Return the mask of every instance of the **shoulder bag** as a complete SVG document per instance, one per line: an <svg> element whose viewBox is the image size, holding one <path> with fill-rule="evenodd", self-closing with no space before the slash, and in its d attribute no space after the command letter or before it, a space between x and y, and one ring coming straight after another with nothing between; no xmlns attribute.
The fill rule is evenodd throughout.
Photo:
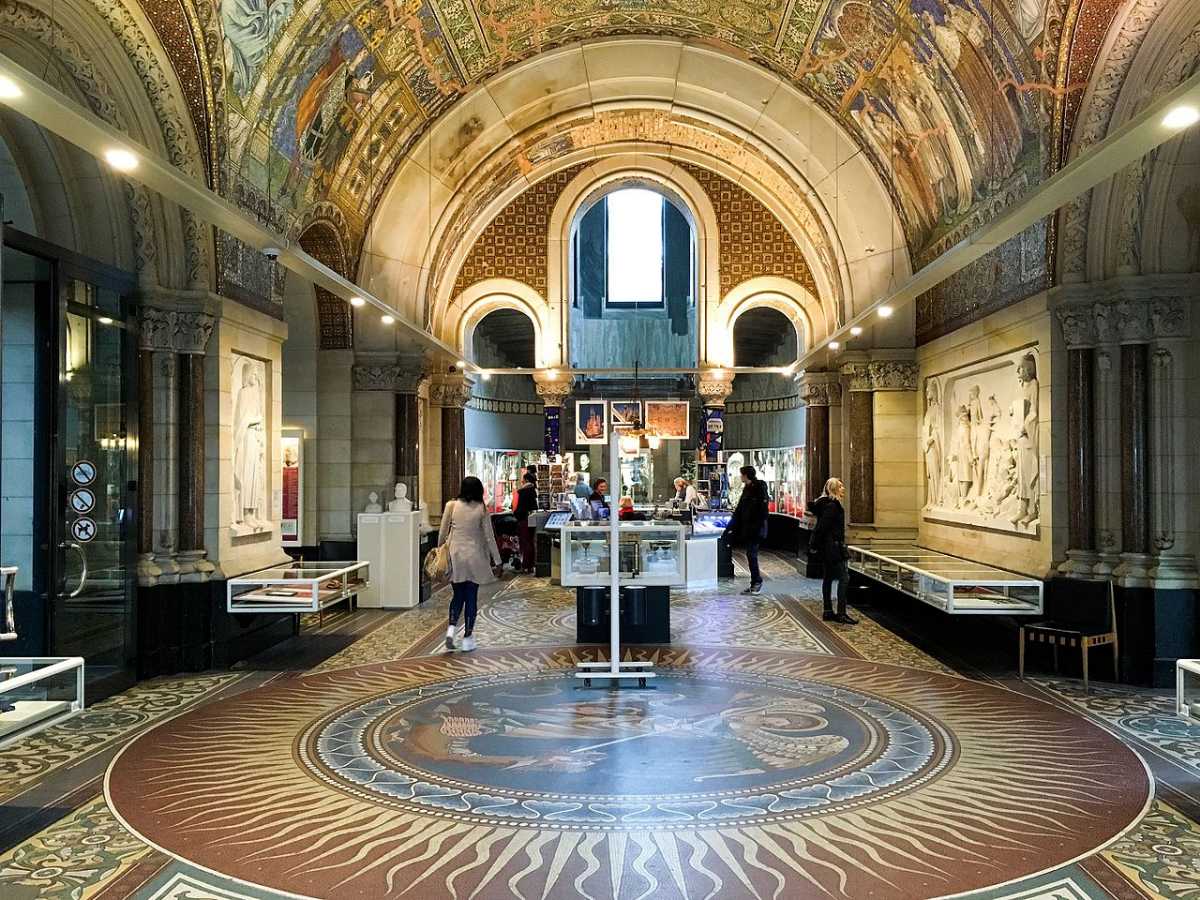
<svg viewBox="0 0 1200 900"><path fill-rule="evenodd" d="M425 574L435 583L443 581L449 577L450 569L450 560L449 539L453 526L453 513L456 506L456 501L450 505L448 513L451 519L446 541L438 544L427 554L424 564Z"/></svg>

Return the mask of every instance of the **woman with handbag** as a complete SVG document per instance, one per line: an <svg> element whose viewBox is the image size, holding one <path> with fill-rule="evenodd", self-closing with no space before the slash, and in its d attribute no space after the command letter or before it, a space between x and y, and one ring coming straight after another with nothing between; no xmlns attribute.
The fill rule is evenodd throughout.
<svg viewBox="0 0 1200 900"><path fill-rule="evenodd" d="M825 483L823 495L808 505L808 512L816 518L816 523L811 534L809 546L809 554L818 556L823 565L822 595L823 599L823 619L849 625L857 624L857 620L848 615L846 611L849 578L847 564L848 556L845 537L845 485L840 479L831 478ZM833 581L837 581L837 613L834 612L831 593Z"/></svg>
<svg viewBox="0 0 1200 900"><path fill-rule="evenodd" d="M436 562L445 564L453 592L445 641L446 650L454 650L458 619L465 609L465 626L461 649L468 652L477 649L473 631L476 618L479 585L495 581L495 569L501 565L501 557L484 497L482 481L469 475L462 481L458 498L447 502L441 522L437 552L441 558Z"/></svg>

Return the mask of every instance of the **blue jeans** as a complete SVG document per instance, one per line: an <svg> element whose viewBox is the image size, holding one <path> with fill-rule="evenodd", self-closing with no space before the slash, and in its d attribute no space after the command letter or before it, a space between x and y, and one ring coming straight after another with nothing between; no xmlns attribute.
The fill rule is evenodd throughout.
<svg viewBox="0 0 1200 900"><path fill-rule="evenodd" d="M478 583L472 581L452 582L453 594L449 612L449 625L456 626L465 605L465 636L472 636L477 613Z"/></svg>
<svg viewBox="0 0 1200 900"><path fill-rule="evenodd" d="M758 554L760 545L759 541L751 541L746 544L746 552L750 575L750 580L751 586L762 585L762 579L759 564Z"/></svg>

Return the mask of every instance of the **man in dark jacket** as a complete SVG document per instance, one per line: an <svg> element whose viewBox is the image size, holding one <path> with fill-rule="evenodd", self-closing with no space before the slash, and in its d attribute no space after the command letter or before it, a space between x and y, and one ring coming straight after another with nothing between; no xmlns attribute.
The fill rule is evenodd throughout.
<svg viewBox="0 0 1200 900"><path fill-rule="evenodd" d="M535 569L535 553L534 532L529 523L529 515L538 509L536 482L538 477L532 472L526 471L523 477L523 484L516 494L513 512L517 520L522 572L533 573Z"/></svg>
<svg viewBox="0 0 1200 900"><path fill-rule="evenodd" d="M739 472L744 487L725 535L725 539L738 541L745 546L750 574L750 586L742 594L755 595L762 593L762 579L759 567L758 554L759 548L767 533L768 513L768 495L765 483L757 479L755 467L743 466Z"/></svg>

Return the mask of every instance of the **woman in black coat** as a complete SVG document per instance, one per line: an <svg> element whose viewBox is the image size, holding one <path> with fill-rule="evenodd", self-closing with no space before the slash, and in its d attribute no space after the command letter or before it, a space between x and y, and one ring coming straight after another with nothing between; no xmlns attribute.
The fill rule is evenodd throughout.
<svg viewBox="0 0 1200 900"><path fill-rule="evenodd" d="M823 620L852 625L858 622L846 613L848 585L847 552L845 534L845 485L840 479L831 478L825 483L823 495L808 505L808 512L816 518L816 523L810 537L809 553L817 555L823 564ZM832 584L836 579L838 586L837 596L838 606L835 614L831 598Z"/></svg>

